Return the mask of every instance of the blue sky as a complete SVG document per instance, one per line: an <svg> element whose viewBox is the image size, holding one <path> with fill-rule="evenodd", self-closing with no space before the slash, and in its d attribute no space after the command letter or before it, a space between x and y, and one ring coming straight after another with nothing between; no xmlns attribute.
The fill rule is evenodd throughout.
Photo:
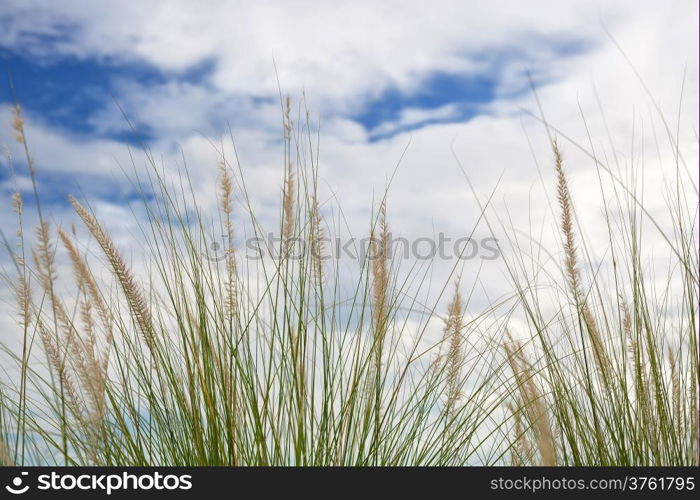
<svg viewBox="0 0 700 500"><path fill-rule="evenodd" d="M202 85L208 72L206 61L186 71L169 74L150 64L136 61L103 60L91 57L85 58L51 53L51 42L47 40L44 47L48 57L38 57L7 47L0 49L0 62L3 72L7 76L0 92L0 101L10 104L13 100L13 92L9 81L14 82L14 93L22 107L38 117L48 125L79 136L108 138L134 145L154 138L154 130L135 122L135 129L131 130L124 119L124 131L102 131L94 121L95 114L106 109L116 113L122 105L120 91L125 82L137 83L145 87L156 87L172 81ZM131 120L135 117L128 112L138 110L124 110Z"/></svg>
<svg viewBox="0 0 700 500"><path fill-rule="evenodd" d="M37 116L49 126L59 128L75 134L89 136L99 133L90 121L95 112L111 105L119 98L115 95L114 81L121 79L137 80L145 84L163 83L167 77L155 68L136 64L124 65L104 63L93 60L82 60L72 57L60 56L43 60L35 59L30 55L22 55L4 48L0 53L4 73L14 82L15 92L18 101L24 109ZM7 82L2 89L2 101L7 103L12 101L12 92ZM112 139L130 141L129 134L117 134ZM144 131L144 138L148 138L148 131Z"/></svg>
<svg viewBox="0 0 700 500"><path fill-rule="evenodd" d="M141 87L154 88L174 82L208 87L207 78L212 70L212 63L204 63L182 72L165 72L147 63L100 60L93 58L80 58L58 54L41 58L19 52L10 47L0 50L0 60L7 78L0 92L0 102L11 103L13 98L9 81L14 82L14 91L23 108L39 118L48 125L79 136L108 138L133 145L155 139L156 131L146 125L136 122L134 130L101 130L94 120L96 114L106 109L116 113L123 104L120 92L125 84L135 84ZM411 109L433 110L453 104L455 110L447 117L427 118L411 124L396 127L390 134L378 134L374 140L439 122L454 121L466 121L482 111L484 105L494 99L498 81L497 68L489 67L481 74L466 75L437 72L422 78L418 86L408 91L389 86L377 96L366 100L356 112L349 113L348 117L361 125L369 132L379 125L399 121L402 110ZM132 120L139 110L125 109L128 117ZM46 39L44 48L50 55L51 39ZM218 123L221 133L224 124ZM129 128L124 119L124 127Z"/></svg>
<svg viewBox="0 0 700 500"><path fill-rule="evenodd" d="M111 108L114 113L122 105L120 91L126 83L148 88L156 88L171 82L188 83L206 87L211 65L203 64L184 72L167 73L152 65L133 62L102 61L92 58L83 59L62 55L38 59L29 54L21 54L11 48L0 49L0 60L7 78L0 94L0 102L11 103L13 98L9 81L14 82L16 96L23 108L39 118L48 125L79 136L108 138L134 145L155 138L156 131L145 125L136 123L136 130L101 130L94 120L97 113ZM468 75L437 72L422 79L417 87L406 92L391 86L360 106L358 111L349 113L348 117L370 132L379 125L399 121L402 111L409 109L434 110L452 104L456 110L448 117L427 118L405 126L399 126L389 134L379 135L373 139L383 138L407 130L412 130L438 122L451 121L466 121L480 112L484 106L494 99L498 81L497 69L489 68L481 74ZM131 120L139 111L124 109ZM47 39L45 49L50 52L51 42Z"/></svg>
<svg viewBox="0 0 700 500"><path fill-rule="evenodd" d="M276 102L276 89L233 91L216 84L212 79L221 61L216 55L206 54L177 68L162 67L155 61L130 55L93 52L77 53L63 49L66 44L78 43L75 34L81 31L80 23L63 21L58 18L51 26L51 30L28 30L11 42L0 43L0 63L4 72L14 81L17 97L23 107L46 125L80 137L99 137L135 145L162 137L162 131L140 119L139 101L126 94L137 90L158 92L163 86L182 85L204 89L208 94L239 99L246 98L254 104ZM547 81L547 74L537 74L544 61L554 61L583 53L591 42L583 36L543 34L540 29L525 29L524 45L517 46L510 41L492 44L484 50L471 50L466 45L451 56L458 62L447 69L439 66L422 68L398 82L380 77L372 90L356 89L356 95L345 96L352 106L339 105L337 96L324 111L326 116L335 114L356 122L366 130L370 141L382 140L397 134L438 123L463 122L488 111L488 104L496 98L502 83L504 67L515 66L520 72L533 71L536 84ZM222 132L230 121L236 121L236 107L224 105L230 116L226 117L219 111L206 118L207 123L190 123L190 127L215 135ZM0 25L7 30L19 20L10 13L0 17ZM9 84L0 86L0 102L12 102ZM523 80L509 91L511 95L530 91L527 82ZM122 120L121 127L105 126L101 121L106 113L115 121ZM270 73L275 73L271 58L260 65ZM132 130L121 115L120 106L135 126ZM404 114L408 110L421 112L407 121ZM280 84L284 92L287 84L282 77ZM332 80L327 83L332 86L338 82Z"/></svg>

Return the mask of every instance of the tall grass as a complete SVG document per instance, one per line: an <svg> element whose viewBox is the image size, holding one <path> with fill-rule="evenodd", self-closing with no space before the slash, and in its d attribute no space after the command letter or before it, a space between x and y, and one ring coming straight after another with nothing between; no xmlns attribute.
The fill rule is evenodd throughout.
<svg viewBox="0 0 700 500"><path fill-rule="evenodd" d="M652 221L670 252L661 287L658 270L650 268L642 243L642 223L651 219L632 183L623 181L597 159L609 236L604 261L594 263L593 252L580 231L561 146L552 141L552 185L556 190L561 251L545 262L513 236L507 242L513 250L504 261L514 287L508 311L523 314L531 335L514 341L504 321L489 322L486 342L475 341L481 324L502 309L498 303L479 314L468 313L459 278L446 312L436 308L451 283L443 284L432 306L421 305L417 293L427 286L429 271L394 259L388 247L389 205L384 192L368 225L369 246L349 288L340 260L326 259L323 237L334 229L318 197L318 152L308 119L293 121L291 100L282 101L283 162L277 248L265 248L267 256L252 260L238 254L239 220L263 242L267 230L256 217L240 163L219 149L218 209L213 218L199 206L187 169L173 180L145 150L150 172L134 185L141 199L134 209L144 247L144 262L129 262L99 216L84 199L69 198L81 228L55 227L43 216L33 163L19 107L13 121L32 181L38 227L34 244L26 234L26 209L19 189L11 200L19 224L15 245L6 240L12 264L3 275L15 293L22 348L4 350L5 379L0 384L0 464L190 465L455 465L466 464L623 465L640 464L673 465L697 463L698 354L697 339L698 272L697 203L685 197L685 189L669 189L670 230ZM432 318L445 318L443 339L430 343ZM60 273L59 261L72 268L72 283ZM223 237L212 256L210 233ZM676 183L697 182L678 175Z"/></svg>
<svg viewBox="0 0 700 500"><path fill-rule="evenodd" d="M565 465L674 465L698 463L698 292L697 201L685 197L697 195L697 179L682 174L681 164L677 164L678 176L666 186L669 211L670 230L645 210L635 182L624 182L596 157L608 239L593 249L577 229L575 206L560 146L555 139L552 144L561 250L540 261L543 250L524 245L521 238L510 238L515 257L506 263L530 334L529 346L511 340L504 345L515 379L510 398L515 431L513 457L516 463L554 463ZM643 230L655 232L657 254L643 252ZM551 457L551 442L555 442L555 457ZM558 266L547 265L550 259Z"/></svg>
<svg viewBox="0 0 700 500"><path fill-rule="evenodd" d="M449 366L436 357L440 345L426 346L423 339L435 310L426 311L407 290L414 280L426 280L415 272L401 277L400 264L388 252L386 198L368 227L371 245L349 294L343 294L338 261L325 259L322 235L329 230L317 198L317 164L308 126L292 124L289 99L284 112L284 179L280 205L279 248L267 249L273 257L251 260L236 258L235 194L255 236L266 234L251 208L241 168L220 152L217 216L207 219L193 197L187 172L173 184L152 161L149 178L137 187L142 195L140 207L147 223L139 225L147 250L145 272L135 272L96 214L83 202L71 196L70 202L83 226L83 231L67 231L41 222L31 263L10 247L21 286L18 290L26 350L5 354L18 365L20 388L2 384L3 461L21 463L112 464L342 465L459 464L470 462L487 436L478 432L498 406L491 399L493 375L470 381L469 392L455 395L477 368L457 365L462 356L482 357L482 353L461 353L462 345L452 345ZM58 275L56 261L63 252L73 270L74 284L70 287ZM210 232L224 235L218 254L211 255ZM86 253L90 239L97 243L99 257ZM37 339L46 362L37 353Z"/></svg>

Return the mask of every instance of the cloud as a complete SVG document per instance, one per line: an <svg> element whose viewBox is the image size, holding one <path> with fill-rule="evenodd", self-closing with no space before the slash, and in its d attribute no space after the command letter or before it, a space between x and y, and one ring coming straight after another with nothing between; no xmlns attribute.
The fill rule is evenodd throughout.
<svg viewBox="0 0 700 500"><path fill-rule="evenodd" d="M478 74L502 48L545 54L547 45L600 40L599 14L615 27L624 17L653 6L653 2L567 2L492 1L487 8L477 3L449 1L420 2L388 1L379 3L365 0L342 4L322 1L278 2L169 1L104 3L74 0L64 2L11 0L5 3L0 44L49 58L61 55L127 61L142 61L168 72L181 72L207 61L213 62L212 84L225 92L252 95L275 95L278 85L272 66L273 53L283 88L297 94L304 86L317 100L350 109L359 97L376 96L390 86L408 93L435 72ZM532 56L529 63L535 64L538 57Z"/></svg>
<svg viewBox="0 0 700 500"><path fill-rule="evenodd" d="M370 131L370 134L375 137L385 137L393 134L399 131L414 128L418 128L427 124L449 121L453 121L458 118L459 114L457 107L451 104L432 109L420 108L405 108L401 109L398 119L391 121L381 123Z"/></svg>
<svg viewBox="0 0 700 500"><path fill-rule="evenodd" d="M651 84L658 73L678 74L678 66L695 59L693 13L698 8L680 0L661 5L657 2L543 2L495 1L486 8L475 3L438 0L434 2L358 1L343 5L331 2L204 2L168 1L104 3L73 0L64 2L8 0L0 17L0 47L29 56L42 65L69 57L94 67L71 70L81 75L74 82L77 92L89 74L117 74L112 90L129 113L140 116L148 133L170 137L197 129L208 133L221 128L224 119L269 122L277 117L266 104L275 104L279 83L284 91L298 96L305 87L314 111L326 120L339 115L359 121L369 132L374 128L398 131L412 108L438 113L438 108L468 104L480 91L469 87L470 80L489 78L492 89L475 102L494 99L509 106L513 96L528 90L527 70L536 83L576 81L576 71L595 72L590 61L611 46L600 20L615 34ZM102 109L88 121L95 133L123 132L123 119L109 98ZM595 78L616 80L622 61L605 64ZM161 77L142 82L144 67L158 71ZM469 119L475 112L461 109L456 118ZM387 107L389 96L395 101L387 117L379 113ZM442 75L453 84L446 90L436 78ZM426 102L425 89L441 90ZM111 82L97 81L93 85L107 87Z"/></svg>
<svg viewBox="0 0 700 500"><path fill-rule="evenodd" d="M466 173L483 203L496 187L493 203L503 219L489 219L502 238L515 237L499 226L529 234L544 223L546 231L535 230L536 243L556 253L559 243L553 224L551 154L545 127L527 113L540 114L529 87L527 69L535 81L543 113L560 137L581 221L591 237L604 242L599 181L593 161L575 146L590 148L616 172L634 172L645 181L645 201L662 219L667 216L659 188L675 163L675 151L667 136L680 123L679 147L690 173L689 186L697 186L698 130L697 4L689 2L491 2L486 6L471 2L213 2L119 2L49 2L9 0L0 19L0 45L31 57L39 64L69 59L122 67L113 88L121 105L153 136L149 146L174 179L185 159L193 175L193 188L206 209L213 208L218 156L216 149L230 124L255 208L269 228L275 226L283 171L277 82L296 99L305 87L313 117L321 117L320 173L323 199L339 200L350 232L358 237L368 233L370 216L405 148L409 145L390 190L388 202L391 229L410 238L441 232L461 236L472 231L482 213L466 181ZM130 166L130 157L118 135L125 130L123 119L110 101L88 115L93 135L71 133L44 119L39 109L28 115L30 137L40 170L52 174L55 186L80 182L85 192L118 204L108 179L120 178L119 164ZM464 278L480 276L484 283L482 298L473 300L475 309L507 291L502 265L470 261ZM436 75L448 75L453 83L485 78L491 82L484 98L452 93L425 98L434 87ZM132 65L149 65L162 76L145 82L128 74ZM448 277L450 264L435 266L434 282ZM115 228L124 222L111 210L102 214ZM601 24L601 19L634 66L629 65ZM137 171L147 168L142 153L135 153ZM485 236L489 230L481 219L476 232ZM594 259L606 254L606 247L594 248ZM465 169L462 173L452 153L452 147ZM387 105L387 95L395 96L396 105ZM6 122L1 136L12 137ZM328 211L334 225L340 214Z"/></svg>

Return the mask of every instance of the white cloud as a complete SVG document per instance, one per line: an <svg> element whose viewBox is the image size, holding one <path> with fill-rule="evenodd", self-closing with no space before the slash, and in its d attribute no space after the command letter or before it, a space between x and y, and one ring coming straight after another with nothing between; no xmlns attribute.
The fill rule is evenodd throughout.
<svg viewBox="0 0 700 500"><path fill-rule="evenodd" d="M274 95L278 88L271 61L274 53L282 86L294 94L305 87L316 100L334 106L352 106L360 96L377 95L389 85L408 90L417 87L426 76L435 72L479 72L499 50L517 50L541 71L558 69L546 55L551 42L582 40L591 43L601 41L599 15L614 29L634 19L644 19L649 11L658 25L665 18L679 18L672 11L689 11L684 2L669 4L630 1L616 2L492 1L486 6L477 2L445 1L420 2L363 0L352 2L298 1L257 2L219 1L164 1L107 3L75 0L62 2L9 0L3 7L10 21L0 38L2 45L22 46L31 52L72 54L81 57L104 57L145 61L167 71L181 71L207 60L216 63L211 80L222 91L252 95ZM36 42L36 34L53 36L56 40L50 44Z"/></svg>
<svg viewBox="0 0 700 500"><path fill-rule="evenodd" d="M257 209L271 226L276 216L283 169L277 104L255 104L253 97L276 95L277 85L272 65L273 50L283 89L295 95L305 86L313 112L323 115L320 172L325 197L338 196L353 234L360 237L368 231L372 203L377 201L404 147L411 142L389 195L390 224L396 232L413 238L441 231L460 236L474 227L480 212L449 148L453 145L483 202L503 174L494 202L505 219L504 205L509 207L510 223L527 234L550 215L546 191L552 198L551 156L544 127L521 110L537 110L532 96L512 93L526 85L525 67L546 82L537 89L547 120L578 143L589 147L583 112L597 152L607 162L644 171L647 204L663 217L663 199L658 189L675 156L654 105L658 103L673 132L680 116L680 148L697 186L698 128L697 3L685 1L665 2L489 2L487 6L473 2L180 2L31 2L5 1L4 12L13 20L0 35L0 45L21 45L33 54L64 54L147 62L169 72L180 72L209 60L215 69L202 84L171 81L151 88L124 82L119 98L160 136L151 149L174 171L181 162L171 140L178 139L193 175L195 192L205 205L213 206L217 153L198 130L211 134L230 115L247 183ZM346 116L391 85L405 91L417 90L433 72L477 73L494 70L489 61L498 50L520 55L501 67L496 100L488 104L486 113L466 123L437 124L369 143L367 131ZM39 167L66 175L119 173L112 156L125 157L125 147L113 141L74 138L42 125L36 117L27 117ZM563 140L565 159L582 221L592 237L602 234L598 177L592 160ZM448 105L436 110L404 109L395 122L382 124L378 130L393 131L425 120L450 117L453 109ZM480 271L491 300L505 291L502 267L488 262ZM73 25L71 37L51 45L34 43L32 34L61 35L60 24ZM585 51L564 56L553 49L560 40L586 40ZM600 25L601 18L634 65L652 96L648 96L636 76ZM120 121L106 111L93 118L102 131L120 130ZM541 244L556 253L557 235L548 230L541 235ZM542 171L542 184L526 138L530 138ZM684 101L679 113L679 98L684 66L686 70ZM447 276L447 265L435 269L435 283ZM478 270L479 262L467 264L472 277ZM608 123L603 122L594 87ZM108 223L118 225L122 217L113 217Z"/></svg>
<svg viewBox="0 0 700 500"><path fill-rule="evenodd" d="M397 119L381 123L371 130L370 135L374 137L388 136L407 128L411 128L429 124L443 122L458 119L459 115L457 107L453 104L448 104L434 109L428 108L405 108L401 110Z"/></svg>

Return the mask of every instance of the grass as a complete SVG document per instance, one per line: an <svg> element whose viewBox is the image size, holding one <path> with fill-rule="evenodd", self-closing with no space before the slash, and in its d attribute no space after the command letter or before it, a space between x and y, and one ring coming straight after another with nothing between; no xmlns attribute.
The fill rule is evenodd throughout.
<svg viewBox="0 0 700 500"><path fill-rule="evenodd" d="M446 465L480 464L555 465L685 465L698 463L698 285L697 200L685 196L688 181L697 190L697 179L685 178L680 160L666 197L671 225L664 230L645 208L634 180L624 180L596 157L608 235L602 260L581 235L562 148L552 140L552 185L559 201L553 206L562 250L548 255L519 239L505 218L484 202L481 217L495 235L502 228L503 261L513 287L511 297L478 314L467 314L474 287L465 301L457 265L450 275L456 286L446 311L437 308L452 285L444 282L430 306L421 304L417 294L429 285L430 269L407 265L389 252L389 214L386 191L368 224L369 246L349 287L340 260L328 259L323 236L332 231L318 198L318 149L307 120L293 122L291 101L283 101L284 177L281 190L277 248L268 248L270 257L252 260L238 254L236 217L246 216L254 237L267 234L255 214L239 162L220 151L216 216L207 216L194 195L187 169L173 181L144 150L151 170L133 185L142 197L134 214L144 246L145 262L135 271L87 201L70 197L80 228L54 227L44 215L20 108L15 108L14 128L26 154L38 225L34 239L26 234L27 209L18 190L11 199L18 226L16 242L5 241L12 264L3 274L15 294L22 348L5 348L0 393L0 464L178 465ZM666 269L650 267L642 233L650 224L667 245ZM512 316L522 316L530 334L514 340L507 327ZM443 340L431 343L430 329L434 318L444 318ZM224 236L215 258L209 258L211 232Z"/></svg>
<svg viewBox="0 0 700 500"><path fill-rule="evenodd" d="M519 462L551 463L551 441L557 442L555 463L565 465L673 465L697 463L697 376L698 372L697 341L698 269L696 238L697 213L675 212L680 218L674 237L664 238L670 247L668 266L661 272L668 276L660 291L644 261L641 249L641 208L633 191L606 199L606 213L608 241L605 259L589 271L589 282L584 279L580 256L594 253L576 233L574 207L558 144L554 142L553 147L563 258L558 273L531 272L534 268L523 258L509 265L532 335L529 347L536 359L532 364L525 360L525 346L506 347L516 380L514 415L527 421L532 430L515 436L538 444L539 454L527 453L518 457ZM555 291L557 306L545 311L542 290ZM684 211L691 205L673 203ZM525 449L536 448L526 443L518 446ZM601 270L607 264L611 264L607 273ZM519 248L521 256L530 252Z"/></svg>

